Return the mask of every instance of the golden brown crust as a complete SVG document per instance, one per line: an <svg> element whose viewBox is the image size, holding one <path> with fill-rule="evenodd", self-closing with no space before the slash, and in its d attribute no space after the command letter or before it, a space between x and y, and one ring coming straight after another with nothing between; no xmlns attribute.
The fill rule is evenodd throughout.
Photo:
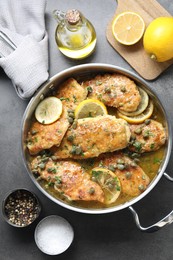
<svg viewBox="0 0 173 260"><path fill-rule="evenodd" d="M149 152L158 150L161 146L165 144L166 138L166 134L164 128L161 123L151 119L151 120L147 121L150 123L146 124L145 123L136 125L134 124L130 125L130 129L133 137L135 137L133 142L132 143L129 147L130 150L133 151L140 153Z"/></svg>
<svg viewBox="0 0 173 260"><path fill-rule="evenodd" d="M70 200L96 201L103 202L104 200L104 194L100 186L96 183L90 180L90 176L77 162L67 161L58 161L54 162L50 157L45 164L44 170L39 167L42 162L42 160L39 156L32 161L31 165L31 169L37 171L43 180L47 180L50 185L54 185L54 187L58 192L63 193L64 196Z"/></svg>
<svg viewBox="0 0 173 260"><path fill-rule="evenodd" d="M74 78L69 78L63 83L59 86L57 92L55 96L61 99L63 104L63 107L67 107L65 108L70 109L74 110L78 104L82 101L86 99L88 93L87 89L86 89L79 84Z"/></svg>
<svg viewBox="0 0 173 260"><path fill-rule="evenodd" d="M96 166L100 165L101 164L102 166L112 170L119 179L121 184L122 192L123 193L130 196L134 197L140 195L147 187L150 181L149 177L148 177L139 165L138 165L132 160L121 152L117 152L117 153L110 154L108 155L104 155L98 159L95 165Z"/></svg>
<svg viewBox="0 0 173 260"><path fill-rule="evenodd" d="M124 119L118 119L113 116L107 115L108 116L103 116L92 118L79 119L75 128L71 127L68 131L61 144L59 147L54 149L54 154L59 158L65 158L84 159L89 158L96 157L103 153L107 152L111 152L125 148L128 144L130 137L130 131L128 125Z"/></svg>
<svg viewBox="0 0 173 260"><path fill-rule="evenodd" d="M90 93L89 93L88 97L91 98L97 99L103 102L105 105L114 107L119 109L123 111L129 112L136 111L139 104L141 100L141 97L138 89L135 83L129 78L123 75L113 73L115 74L110 74L98 75L94 78L90 80L83 82L83 86L90 89Z"/></svg>

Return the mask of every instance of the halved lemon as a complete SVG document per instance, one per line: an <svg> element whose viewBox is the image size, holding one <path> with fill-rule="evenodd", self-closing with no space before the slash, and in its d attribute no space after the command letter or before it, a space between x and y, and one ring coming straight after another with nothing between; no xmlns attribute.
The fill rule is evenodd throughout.
<svg viewBox="0 0 173 260"><path fill-rule="evenodd" d="M35 116L38 122L42 123L43 124L50 124L56 121L61 116L62 112L62 104L61 100L55 97L47 97L39 103L35 111Z"/></svg>
<svg viewBox="0 0 173 260"><path fill-rule="evenodd" d="M92 169L92 180L96 182L100 185L103 190L105 196L105 200L104 203L106 204L110 204L116 201L119 196L121 192L121 185L119 180L117 176L111 171L105 168L97 167Z"/></svg>
<svg viewBox="0 0 173 260"><path fill-rule="evenodd" d="M76 108L74 114L76 119L91 117L101 116L106 115L108 114L106 106L101 102L99 100L91 99L87 99L79 103L79 104Z"/></svg>
<svg viewBox="0 0 173 260"><path fill-rule="evenodd" d="M144 33L145 28L145 24L143 19L139 14L132 12L128 11L130 12L125 12L121 13L115 17L112 23L112 31L113 35L118 42L125 45L132 45L138 42L142 37Z"/></svg>
<svg viewBox="0 0 173 260"><path fill-rule="evenodd" d="M118 117L122 118L128 122L134 124L138 124L143 122L147 119L150 118L153 112L154 108L153 102L150 100L148 105L146 109L140 114L136 116L129 116L125 115L118 111L117 112Z"/></svg>
<svg viewBox="0 0 173 260"><path fill-rule="evenodd" d="M120 112L125 115L130 116L136 116L140 114L147 108L149 101L149 97L147 93L143 89L139 88L139 92L141 96L141 101L136 111L132 112L121 111L121 109L119 109Z"/></svg>

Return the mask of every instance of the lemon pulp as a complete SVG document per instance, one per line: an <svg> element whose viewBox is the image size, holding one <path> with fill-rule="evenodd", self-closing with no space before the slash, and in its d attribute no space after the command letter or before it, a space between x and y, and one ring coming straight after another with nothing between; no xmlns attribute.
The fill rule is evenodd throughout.
<svg viewBox="0 0 173 260"><path fill-rule="evenodd" d="M112 31L113 35L118 42L125 45L132 45L136 43L142 38L145 28L145 24L143 19L139 14L132 12L125 12L121 13L115 17L112 23Z"/></svg>
<svg viewBox="0 0 173 260"><path fill-rule="evenodd" d="M50 124L56 121L61 116L62 110L62 104L61 100L55 97L47 97L39 103L35 111L35 117L37 120L39 122L43 124Z"/></svg>
<svg viewBox="0 0 173 260"><path fill-rule="evenodd" d="M83 101L76 107L75 112L75 118L79 119L82 118L93 117L107 115L107 109L105 105L101 102L99 100L93 99L87 99Z"/></svg>
<svg viewBox="0 0 173 260"><path fill-rule="evenodd" d="M96 182L100 185L104 192L105 198L105 204L110 204L116 201L119 196L121 192L121 187L120 182L117 176L111 171L105 168L97 167L93 169L92 170L92 180Z"/></svg>

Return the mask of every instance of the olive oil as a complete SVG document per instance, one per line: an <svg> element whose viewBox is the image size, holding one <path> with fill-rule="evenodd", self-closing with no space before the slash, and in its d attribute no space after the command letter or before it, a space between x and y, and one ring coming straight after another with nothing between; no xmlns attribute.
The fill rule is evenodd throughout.
<svg viewBox="0 0 173 260"><path fill-rule="evenodd" d="M58 47L61 52L66 56L73 59L80 59L84 58L88 56L94 51L96 44L96 34L95 30L93 26L78 10L73 9L64 13L60 11L56 11L56 10L53 12L54 16L58 22L58 23L55 34L55 39Z"/></svg>

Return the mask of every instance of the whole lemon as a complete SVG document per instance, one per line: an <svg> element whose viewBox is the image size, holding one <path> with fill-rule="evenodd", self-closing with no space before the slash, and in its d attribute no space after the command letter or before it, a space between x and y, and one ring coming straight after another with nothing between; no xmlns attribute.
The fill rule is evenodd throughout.
<svg viewBox="0 0 173 260"><path fill-rule="evenodd" d="M143 41L144 48L146 52L150 55L151 58L159 62L163 62L169 60L173 57L173 17L158 17L150 23L146 30L144 34Z"/></svg>

